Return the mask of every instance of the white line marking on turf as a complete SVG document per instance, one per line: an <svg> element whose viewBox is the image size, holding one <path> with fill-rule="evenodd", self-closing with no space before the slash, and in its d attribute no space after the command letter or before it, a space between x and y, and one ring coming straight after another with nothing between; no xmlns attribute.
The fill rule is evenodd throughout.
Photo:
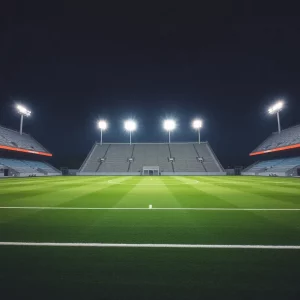
<svg viewBox="0 0 300 300"><path fill-rule="evenodd" d="M200 182L196 180L193 180L189 182L179 182L169 183L165 182L159 183L151 183L145 184L141 183L137 183L129 184L131 183L126 183L126 180L121 182L115 182L112 180L107 181L108 184L112 184L127 185L139 187L140 186L170 186L187 185L192 185L197 184ZM150 180L152 180L151 178Z"/></svg>
<svg viewBox="0 0 300 300"><path fill-rule="evenodd" d="M267 249L290 250L300 250L300 245L233 245L211 244L140 244L118 243L73 243L39 242L0 242L0 246L26 246L49 247L87 247L112 248L110 247L117 248L196 248L209 249L213 248L220 249Z"/></svg>
<svg viewBox="0 0 300 300"><path fill-rule="evenodd" d="M42 210L147 210L150 208L140 207L142 208L124 207L39 207L31 206L23 207L11 206L9 207L0 207L0 209L15 209ZM300 211L300 208L184 208L180 207L176 208L177 207L171 208L173 207L167 208L161 208L157 207L151 209L156 210L184 210L207 211Z"/></svg>

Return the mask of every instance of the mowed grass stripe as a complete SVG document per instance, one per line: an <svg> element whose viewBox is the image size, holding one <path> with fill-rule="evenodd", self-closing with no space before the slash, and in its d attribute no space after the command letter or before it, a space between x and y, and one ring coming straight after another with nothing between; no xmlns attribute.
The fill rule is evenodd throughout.
<svg viewBox="0 0 300 300"><path fill-rule="evenodd" d="M25 203L32 206L40 206L41 204L47 206L54 206L63 205L68 202L80 197L87 196L87 197L91 194L99 191L106 188L110 188L115 185L102 184L103 182L107 182L107 177L102 177L98 178L93 177L89 180L84 177L82 181L77 182L72 180L70 177L70 183L66 183L66 186L62 185L58 180L58 183L53 183L50 187L40 184L39 186L37 181L38 190L33 189L32 191L20 191L16 188L15 192L8 191L7 194L1 196L0 202L2 206L21 206Z"/></svg>
<svg viewBox="0 0 300 300"><path fill-rule="evenodd" d="M163 207L180 207L180 203L178 203L177 199L172 195L166 185L170 179L161 177L156 177L152 178L146 177L141 177L141 179L137 181L137 179L134 180L136 184L134 186L121 200L116 207L143 208L149 208L149 204L155 207L165 206ZM178 184L173 179L172 183Z"/></svg>
<svg viewBox="0 0 300 300"><path fill-rule="evenodd" d="M109 184L104 187L99 188L81 196L69 200L62 203L61 206L76 207L80 207L84 203L86 203L92 207L104 207L111 208L119 205L120 201L134 189L142 179L142 177L135 177L137 178L126 176L118 177L113 180L116 184ZM134 180L135 184L129 184ZM124 184L117 184L122 183Z"/></svg>
<svg viewBox="0 0 300 300"><path fill-rule="evenodd" d="M196 178L182 177L176 176L175 178L177 182L178 182L176 186L168 186L168 188L173 195L180 203L182 207L191 208L204 207L208 208L213 207L219 208L217 207L232 208L236 206L231 203L227 201L222 190L220 192L221 197L216 193L212 192L211 184L207 184L206 182L202 180L202 177L198 179L199 183L200 184L194 185L193 182Z"/></svg>
<svg viewBox="0 0 300 300"><path fill-rule="evenodd" d="M268 190L264 192L259 192L261 187L256 188L250 181L248 185L235 185L234 182L236 181L235 177L231 178L233 184L228 183L224 183L223 180L226 182L229 178L224 178L217 177L211 178L207 175L205 178L201 177L199 185L195 185L195 188L206 192L221 199L235 207L245 208L251 206L254 208L276 208L274 207L283 208L290 208L295 207L295 203L300 209L300 201L298 200L299 196L298 190L295 190L290 193L285 193L281 194L281 197L278 197L276 191L272 192Z"/></svg>

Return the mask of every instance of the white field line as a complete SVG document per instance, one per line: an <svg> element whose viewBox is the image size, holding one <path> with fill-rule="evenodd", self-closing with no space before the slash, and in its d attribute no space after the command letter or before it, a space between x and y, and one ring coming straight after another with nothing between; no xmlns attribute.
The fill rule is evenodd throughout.
<svg viewBox="0 0 300 300"><path fill-rule="evenodd" d="M47 247L87 247L110 248L184 248L207 249L261 249L266 249L289 250L300 250L300 245L239 245L205 244L140 244L118 243L63 243L55 242L0 242L0 246L24 246Z"/></svg>
<svg viewBox="0 0 300 300"><path fill-rule="evenodd" d="M140 183L126 183L126 181L116 182L114 180L110 180L106 182L109 184L113 184L124 185L135 186L139 187L140 186L170 186L187 185L194 185L199 183L199 181L195 180L193 180L188 182L184 182L182 181L180 182L170 181L174 183L163 183L165 182L159 183L150 183L146 184ZM151 178L150 180L152 180Z"/></svg>
<svg viewBox="0 0 300 300"><path fill-rule="evenodd" d="M148 210L150 209L145 207L141 208L125 207L44 207L28 206L20 207L15 206L11 206L9 207L0 207L0 211L2 209L15 209L20 210L24 209L33 210ZM180 207L161 208L157 207L157 208L152 207L152 210L182 210L209 211L300 211L300 208L184 208Z"/></svg>

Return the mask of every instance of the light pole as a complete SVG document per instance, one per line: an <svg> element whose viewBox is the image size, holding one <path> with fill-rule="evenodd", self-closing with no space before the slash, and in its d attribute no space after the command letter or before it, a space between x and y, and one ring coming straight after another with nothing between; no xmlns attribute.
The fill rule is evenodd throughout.
<svg viewBox="0 0 300 300"><path fill-rule="evenodd" d="M107 129L108 125L106 121L104 120L99 120L98 124L99 130L100 128L101 138L101 142L100 142L102 146L102 139L103 131L105 131Z"/></svg>
<svg viewBox="0 0 300 300"><path fill-rule="evenodd" d="M24 116L29 117L31 115L31 111L27 110L24 106L20 105L16 105L16 108L18 112L21 116L20 123L20 135L22 135L23 131L23 122Z"/></svg>
<svg viewBox="0 0 300 300"><path fill-rule="evenodd" d="M196 130L198 131L198 142L200 145L200 130L202 127L202 122L203 124L202 120L198 119L195 119L192 123L192 127Z"/></svg>
<svg viewBox="0 0 300 300"><path fill-rule="evenodd" d="M168 132L169 144L171 143L171 131L173 131L176 127L176 122L172 119L165 119L163 125L164 129Z"/></svg>
<svg viewBox="0 0 300 300"><path fill-rule="evenodd" d="M281 131L280 116L279 114L281 110L282 110L284 106L284 102L281 100L277 102L268 109L269 114L275 114L276 112L277 117L278 129L278 133L282 132Z"/></svg>
<svg viewBox="0 0 300 300"><path fill-rule="evenodd" d="M134 120L130 119L128 121L127 119L124 123L124 126L125 130L129 132L130 140L130 145L132 144L131 140L131 136L132 132L136 130L137 126L136 122Z"/></svg>

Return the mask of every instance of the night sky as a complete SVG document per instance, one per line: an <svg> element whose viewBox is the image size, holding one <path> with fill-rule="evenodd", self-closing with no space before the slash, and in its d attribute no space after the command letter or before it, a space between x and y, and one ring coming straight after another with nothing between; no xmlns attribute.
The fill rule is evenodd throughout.
<svg viewBox="0 0 300 300"><path fill-rule="evenodd" d="M180 6L170 1L167 6L141 1L131 5L127 2L109 2L111 6L104 6L100 0L97 5L89 6L87 2L63 4L56 6L41 1L34 3L25 2L21 5L13 1L8 1L0 7L0 124L18 130L19 118L14 108L15 103L22 103L32 110L32 117L25 120L24 131L29 133L54 154L52 161L57 166L79 167L95 141L100 139L100 133L97 129L97 119L102 117L108 120L110 127L103 137L105 142L129 142L128 134L123 130L123 121L129 117L135 118L139 125L138 131L134 133L133 142L167 142L167 135L162 129L162 120L166 117L174 117L178 123L178 128L172 135L172 141L196 141L197 135L190 127L191 120L195 117L203 118L202 140L209 141L223 165L246 165L252 161L248 154L277 127L276 118L267 114L267 108L275 99L284 98L287 104L281 115L283 129L300 123L300 28L299 7L288 6L287 2L241 1L206 1L211 4L188 6L183 0Z"/></svg>

